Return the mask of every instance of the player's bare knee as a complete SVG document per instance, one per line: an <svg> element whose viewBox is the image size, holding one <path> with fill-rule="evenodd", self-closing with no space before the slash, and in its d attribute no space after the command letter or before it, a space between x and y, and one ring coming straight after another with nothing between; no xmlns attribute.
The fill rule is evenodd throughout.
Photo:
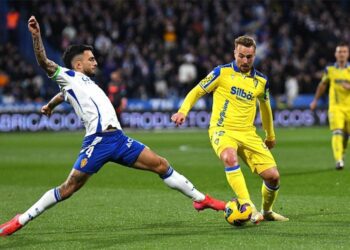
<svg viewBox="0 0 350 250"><path fill-rule="evenodd" d="M276 186L278 186L280 182L280 180L279 176L273 176L269 178L268 181L271 185Z"/></svg>
<svg viewBox="0 0 350 250"><path fill-rule="evenodd" d="M220 157L223 162L225 166L234 166L238 165L238 160L236 155L232 152L228 151L224 151L220 156Z"/></svg>
<svg viewBox="0 0 350 250"><path fill-rule="evenodd" d="M280 176L278 171L273 171L263 179L267 182L267 183L274 186L278 186L280 182Z"/></svg>
<svg viewBox="0 0 350 250"><path fill-rule="evenodd" d="M152 158L152 163L147 166L147 169L153 172L158 174L162 174L166 173L169 165L168 161L164 158L157 155L153 160Z"/></svg>
<svg viewBox="0 0 350 250"><path fill-rule="evenodd" d="M157 168L156 167L156 172L159 174L164 174L166 173L168 169L169 163L165 158L159 156L159 164Z"/></svg>

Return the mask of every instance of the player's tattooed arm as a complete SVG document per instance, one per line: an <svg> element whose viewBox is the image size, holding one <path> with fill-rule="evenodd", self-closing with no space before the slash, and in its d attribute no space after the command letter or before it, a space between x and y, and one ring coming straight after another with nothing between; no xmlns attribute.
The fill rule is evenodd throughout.
<svg viewBox="0 0 350 250"><path fill-rule="evenodd" d="M52 76L56 71L58 67L58 65L54 62L48 59L46 55L45 49L43 44L40 32L40 28L39 24L33 15L32 15L28 21L28 28L31 33L32 33L33 47L38 64L46 71L49 76Z"/></svg>
<svg viewBox="0 0 350 250"><path fill-rule="evenodd" d="M61 92L57 94L47 103L49 104L47 104L50 109L53 110L53 109L64 101L64 96L62 92Z"/></svg>
<svg viewBox="0 0 350 250"><path fill-rule="evenodd" d="M49 117L50 117L55 107L57 106L64 101L64 97L62 93L59 93L55 95L46 105L42 106L41 111L41 113Z"/></svg>

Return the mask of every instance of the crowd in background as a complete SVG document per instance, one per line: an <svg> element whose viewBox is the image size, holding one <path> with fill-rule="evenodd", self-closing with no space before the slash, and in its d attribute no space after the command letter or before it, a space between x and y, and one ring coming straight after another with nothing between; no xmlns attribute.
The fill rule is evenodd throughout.
<svg viewBox="0 0 350 250"><path fill-rule="evenodd" d="M296 0L284 1L248 1L198 0L194 1L150 0L106 0L96 1L92 0L76 1L67 0L45 1L35 1L16 1L15 8L21 12L21 17L27 20L31 14L35 15L40 23L43 37L54 48L61 52L71 44L82 43L93 45L100 68L99 81L107 92L117 86L123 97L146 99L157 97L164 98L175 98L182 97L217 65L229 63L233 60L233 41L235 37L245 34L252 35L258 43L255 67L268 76L272 94L291 106L294 97L301 93L313 93L327 64L334 61L334 48L339 41L350 41L349 13L350 4L343 0L325 1L300 1ZM3 96L2 101L7 100L4 96L11 95L18 101L40 101L48 98L43 81L33 70L29 63L23 62L12 45L1 45L1 54L5 53L5 57L1 56L0 73L8 76L8 83L0 87ZM113 80L113 75L118 74L118 81Z"/></svg>
<svg viewBox="0 0 350 250"><path fill-rule="evenodd" d="M0 103L31 102L42 102L44 96L46 96L44 85L44 81L43 77L35 72L33 65L27 62L23 59L18 51L18 48L10 43L8 43L0 47Z"/></svg>

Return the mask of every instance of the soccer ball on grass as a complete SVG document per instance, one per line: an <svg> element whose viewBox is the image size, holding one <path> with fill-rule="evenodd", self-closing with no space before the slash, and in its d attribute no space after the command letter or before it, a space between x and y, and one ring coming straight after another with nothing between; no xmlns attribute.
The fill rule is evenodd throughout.
<svg viewBox="0 0 350 250"><path fill-rule="evenodd" d="M225 218L228 223L235 226L243 226L246 222L250 220L252 213L252 208L249 203L240 204L237 199L233 199L232 201L227 202L226 207L224 213Z"/></svg>

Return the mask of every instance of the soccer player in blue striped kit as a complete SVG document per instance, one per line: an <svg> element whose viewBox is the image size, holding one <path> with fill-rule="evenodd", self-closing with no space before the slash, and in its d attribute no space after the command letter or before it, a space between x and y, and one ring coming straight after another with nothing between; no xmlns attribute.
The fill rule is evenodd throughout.
<svg viewBox="0 0 350 250"><path fill-rule="evenodd" d="M107 96L89 77L96 75L97 63L92 52L92 47L84 45L72 45L65 51L63 58L66 68L60 66L46 57L45 49L42 43L39 24L33 15L28 22L28 28L32 35L34 51L39 64L53 80L57 82L61 91L48 104L43 106L41 112L46 115L50 115L53 109L64 101L68 101L73 107L76 113L82 120L86 129L86 133L80 153L66 181L61 185L48 191L31 207L25 212L16 216L8 222L0 225L0 236L11 235L49 208L66 199L81 188L92 175L97 172L106 163L110 161L138 169L151 171L158 174L166 185L181 192L192 199L194 207L197 211L209 208L216 210L224 210L225 202L213 198L198 191L189 180L172 168L166 159L159 156L141 143L125 135L121 128L114 109Z"/></svg>

